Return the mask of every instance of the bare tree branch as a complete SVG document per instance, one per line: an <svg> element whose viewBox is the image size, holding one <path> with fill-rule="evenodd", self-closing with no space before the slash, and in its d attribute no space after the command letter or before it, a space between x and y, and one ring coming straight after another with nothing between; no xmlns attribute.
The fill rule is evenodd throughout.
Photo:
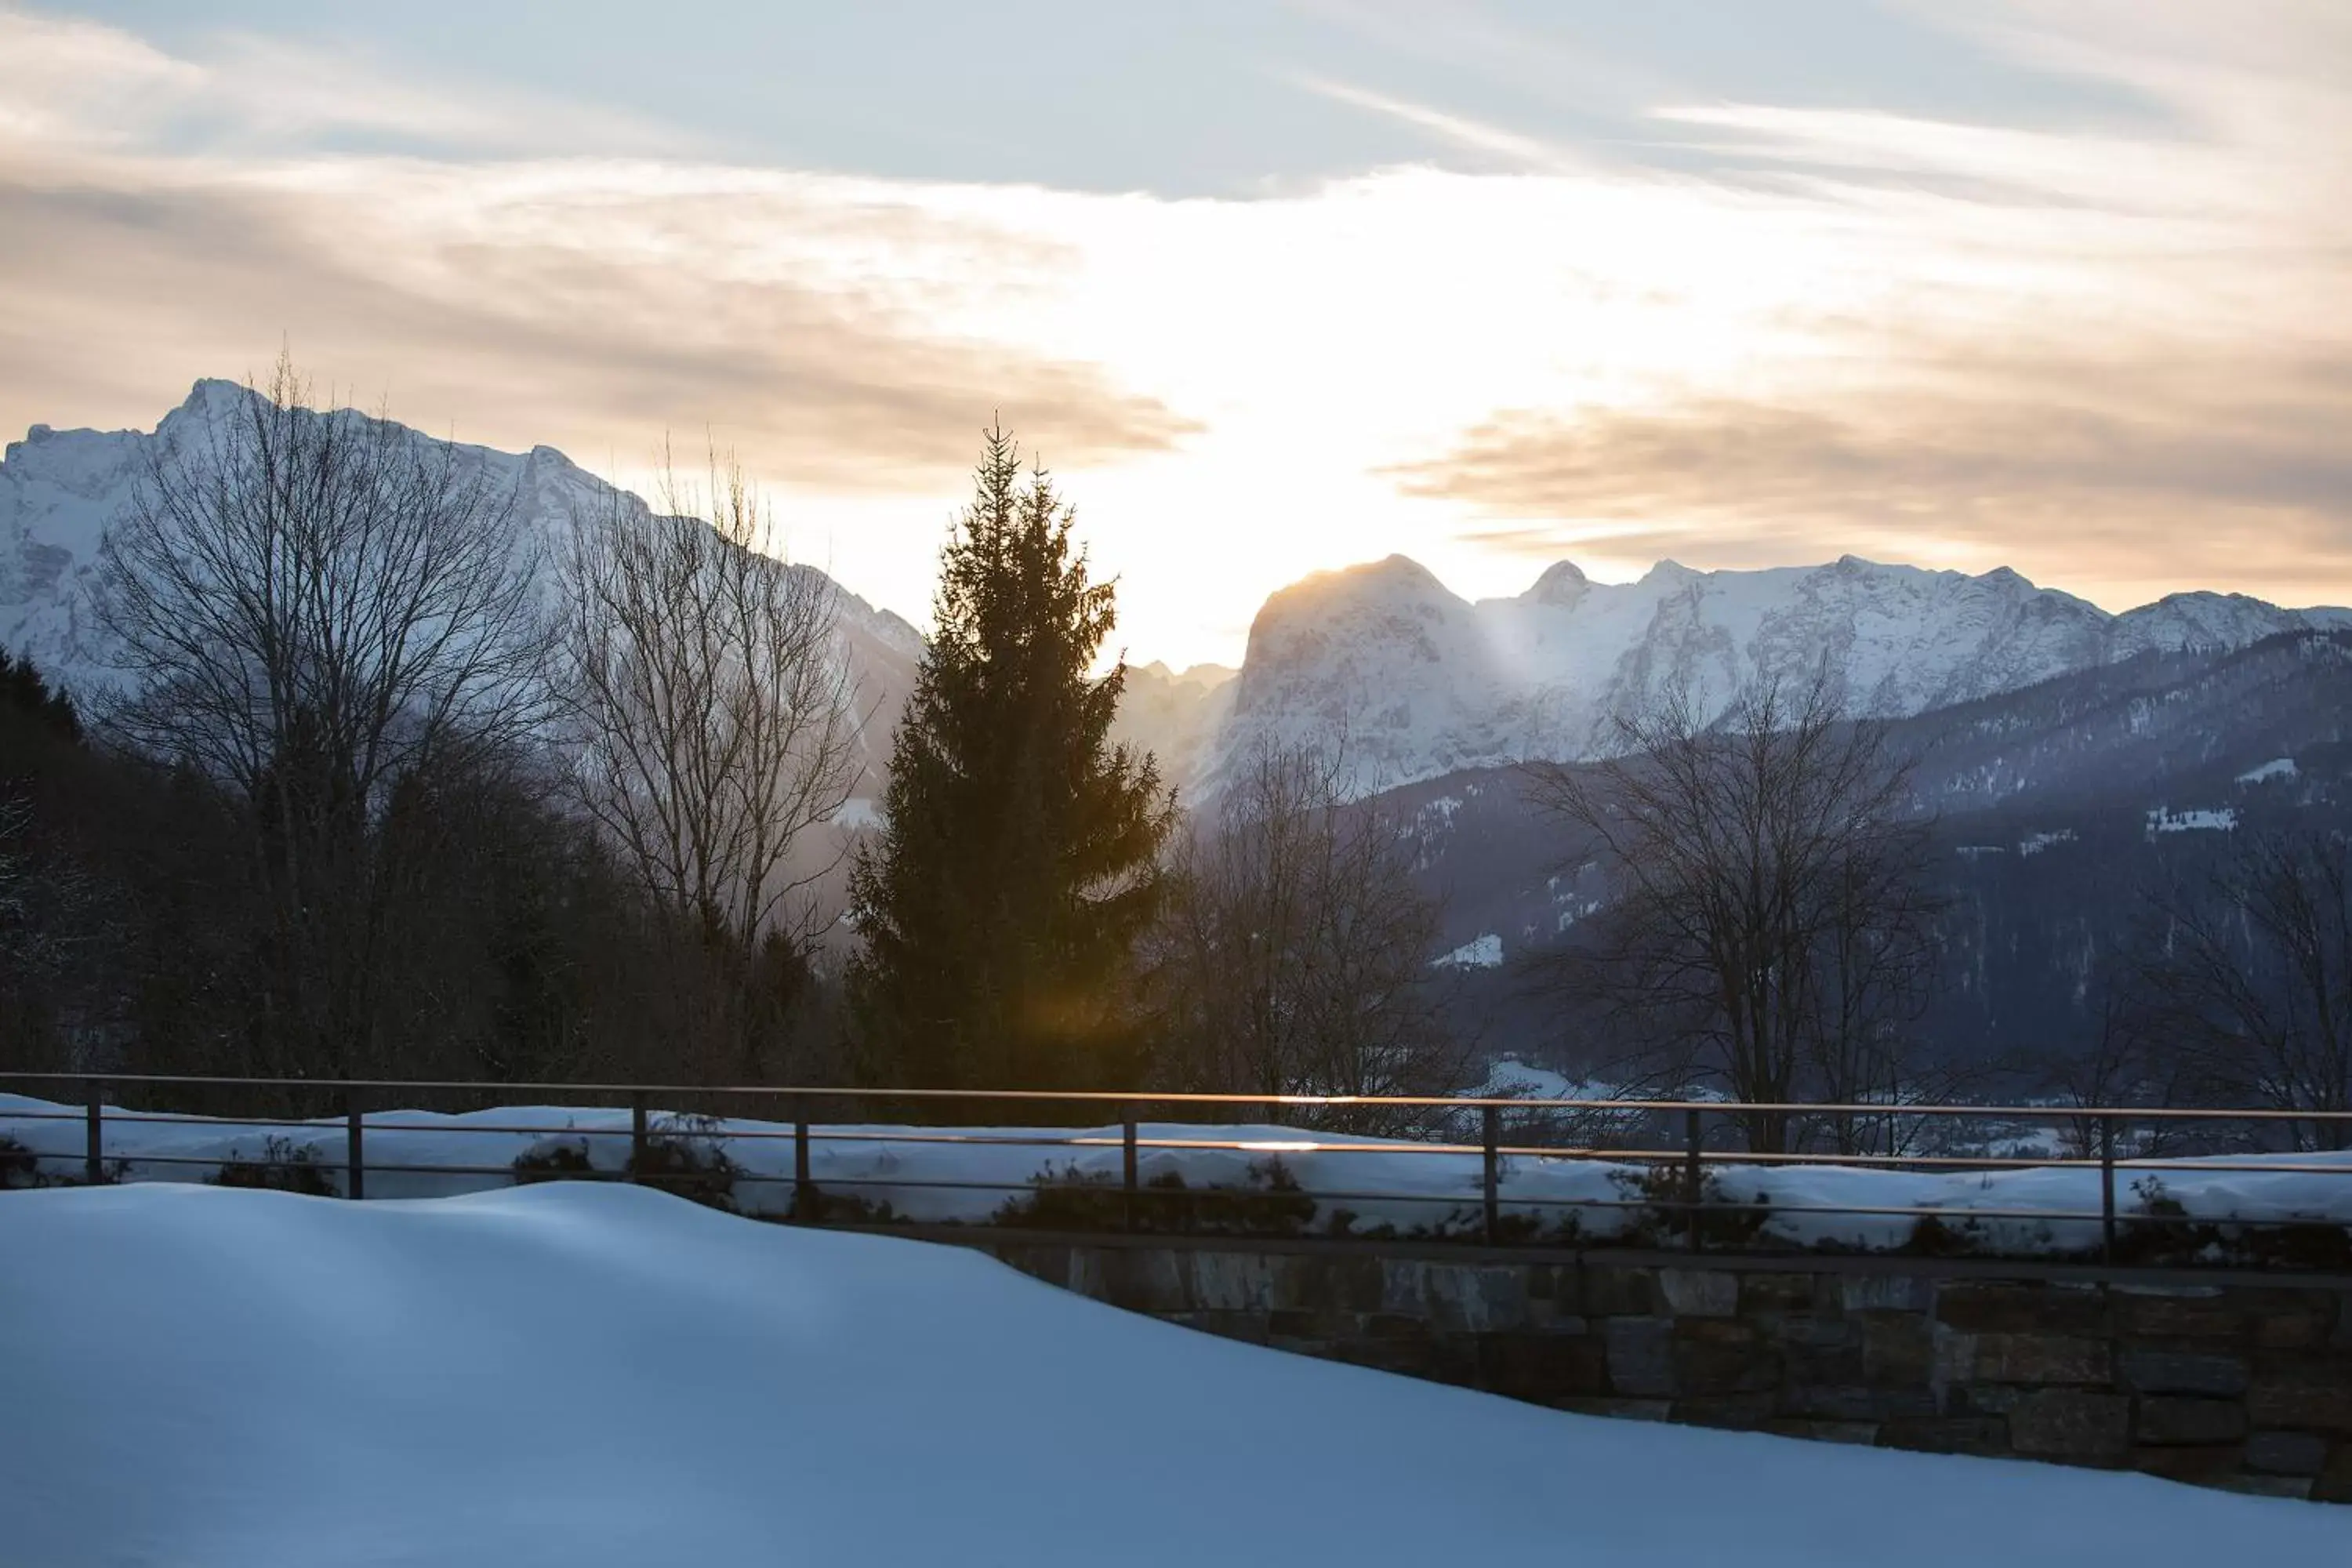
<svg viewBox="0 0 2352 1568"><path fill-rule="evenodd" d="M823 574L782 561L775 531L740 468L713 456L701 494L682 484L666 458L660 516L621 496L604 517L576 520L575 546L567 563L562 679L574 742L572 789L653 898L740 969L739 992L763 954L803 961L830 920L814 894L843 854L810 856L811 832L837 813L856 780L857 728L854 676L837 626L837 592ZM750 1068L758 1066L748 1017L734 1022Z"/></svg>
<svg viewBox="0 0 2352 1568"><path fill-rule="evenodd" d="M1599 764L1527 763L1536 804L1578 834L1583 858L1601 861L1612 883L1609 900L1560 983L1637 1037L1633 1064L1648 1087L1689 1091L1718 1087L1740 1102L1785 1103L1807 1098L1898 1105L1927 1093L1903 1049L1906 1027L1926 1004L1937 904L1923 887L1927 827L1909 812L1909 766L1888 755L1883 727L1848 719L1825 670L1799 689L1768 679L1742 694L1720 721L1703 721L1685 691L1616 719L1617 756ZM1741 1117L1753 1148L1778 1152L1819 1134L1847 1152L1890 1146L1896 1118L1846 1115L1811 1120L1759 1111Z"/></svg>
<svg viewBox="0 0 2352 1568"><path fill-rule="evenodd" d="M1185 1087L1270 1094L1425 1095L1459 1089L1468 1048L1446 1028L1430 962L1438 939L1440 909L1413 888L1410 856L1394 821L1377 810L1346 803L1343 748L1284 747L1264 741L1208 821L1195 821L1176 851L1177 889L1152 947L1168 1057L1163 1074ZM1318 1125L1372 1131L1412 1131L1414 1121L1345 1109L1319 1113Z"/></svg>

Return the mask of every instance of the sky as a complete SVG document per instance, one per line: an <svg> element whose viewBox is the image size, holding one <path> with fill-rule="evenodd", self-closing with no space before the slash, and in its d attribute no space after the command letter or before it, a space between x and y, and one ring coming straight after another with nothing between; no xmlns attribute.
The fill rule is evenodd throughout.
<svg viewBox="0 0 2352 1568"><path fill-rule="evenodd" d="M283 346L317 382L425 429L513 449L543 444L642 489L664 444L731 449L765 491L794 553L919 625L983 426L1001 417L1074 500L1096 569L1119 579L1119 644L1135 659L1237 661L1265 595L1307 573L1403 552L1468 596L1518 593L1557 559L1623 581L1668 558L1700 568L1812 563L1847 553L1977 573L2004 564L2116 610L2197 586L2299 603L2352 603L2352 6L2342 0L1188 0L1188 4L424 0L381 7L250 0L24 6L0 0L0 426L151 426L200 376L262 374Z"/></svg>

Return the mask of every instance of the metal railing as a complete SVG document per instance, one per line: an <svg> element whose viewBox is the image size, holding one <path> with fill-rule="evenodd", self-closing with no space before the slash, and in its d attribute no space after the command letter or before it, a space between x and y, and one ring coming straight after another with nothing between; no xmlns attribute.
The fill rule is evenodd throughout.
<svg viewBox="0 0 2352 1568"><path fill-rule="evenodd" d="M248 1168L299 1163L315 1173L340 1173L344 1197L364 1198L369 1173L525 1179L518 1165L369 1161L368 1137L385 1133L503 1134L564 1140L627 1137L629 1156L618 1173L583 1165L533 1173L530 1180L576 1173L677 1187L709 1183L709 1170L662 1171L649 1156L660 1146L699 1138L738 1142L792 1142L791 1174L730 1167L729 1184L791 1185L791 1220L820 1224L845 1206L854 1224L872 1215L828 1200L830 1188L1034 1193L1049 1184L1042 1172L1008 1182L943 1176L813 1174L815 1146L874 1143L1120 1151L1118 1181L1077 1189L1115 1198L1114 1228L1141 1230L1174 1200L1265 1204L1265 1190L1155 1185L1139 1178L1145 1151L1213 1151L1280 1156L1377 1154L1477 1158L1477 1194L1343 1188L1320 1184L1290 1191L1324 1209L1362 1203L1474 1207L1469 1226L1438 1235L1496 1247L1532 1237L1508 1219L1529 1209L1637 1210L1672 1221L1675 1240L1694 1252L1724 1246L1708 1229L1744 1215L1870 1217L1966 1224L1986 1221L2098 1224L2100 1261L2119 1266L2127 1237L2224 1225L2241 1236L2318 1231L2335 1241L2317 1267L2352 1268L2352 1181L2320 1212L2261 1218L2119 1213L2117 1175L2251 1173L2352 1178L2352 1164L2290 1155L2173 1157L2125 1152L2128 1133L2189 1123L2341 1129L2352 1142L2352 1112L2245 1108L1759 1102L1463 1096L1429 1097L347 1079L0 1071L0 1086L74 1084L80 1105L0 1110L0 1141L16 1123L82 1122L82 1181L110 1182L108 1130L141 1125L329 1131L337 1118L204 1115L106 1104L110 1090L164 1100L236 1089L335 1099L342 1107L343 1160L236 1160ZM2099 1209L1741 1202L1707 1189L1710 1173L1738 1167L1793 1166L1948 1173L2081 1169L2099 1172ZM2095 1154L1841 1153L1708 1148L1709 1125L1735 1128L1755 1117L1902 1119L2070 1128ZM1375 1138L1303 1132L1276 1138L1146 1135L1140 1113L1149 1108L1425 1113L1478 1135ZM811 1114L820 1105L917 1107L940 1103L1107 1107L1118 1131L819 1124ZM498 1121L401 1122L399 1110L365 1113L362 1103L431 1096L563 1098L583 1110L628 1110L627 1127L554 1127ZM1511 1141L1505 1120L1538 1115L1680 1120L1679 1146L1623 1148ZM1506 1191L1507 1161L1607 1161L1650 1173L1636 1196L1552 1196ZM659 1101L782 1108L787 1114L772 1127L656 1121ZM115 1165L223 1167L223 1156L115 1151Z"/></svg>

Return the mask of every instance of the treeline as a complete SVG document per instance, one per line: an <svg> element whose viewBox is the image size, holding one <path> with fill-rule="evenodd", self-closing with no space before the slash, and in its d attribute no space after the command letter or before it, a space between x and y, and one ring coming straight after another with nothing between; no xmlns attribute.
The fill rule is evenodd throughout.
<svg viewBox="0 0 2352 1568"><path fill-rule="evenodd" d="M1123 672L1097 666L1116 620L1113 585L1092 578L1070 509L1001 430L988 434L971 500L943 552L932 642L893 743L882 826L855 847L832 824L858 777L864 709L823 574L786 564L761 500L727 464L691 485L667 472L656 510L625 497L552 540L532 530L482 458L352 411L314 412L301 377L287 364L205 439L156 450L138 500L104 539L101 612L121 665L120 689L85 712L22 659L0 672L0 1065L38 1070L532 1081L573 1079L1061 1089L1438 1092L1457 1087L1465 1052L1432 1005L1434 906L1413 891L1393 833L1341 800L1335 770L1315 748L1267 751L1212 816L1187 815L1150 758L1109 742ZM972 1116L1036 1120L1049 1108L1005 1104Z"/></svg>
<svg viewBox="0 0 2352 1568"><path fill-rule="evenodd" d="M0 1068L274 1078L842 1085L874 1089L1116 1090L1349 1096L1443 1096L1475 1079L1469 1040L1445 1005L1439 906L1416 888L1413 839L1374 802L1349 801L1343 744L1272 745L1232 760L1208 807L1179 800L1151 757L1111 742L1124 668L1101 660L1116 625L1115 584L1094 577L1066 500L994 430L941 557L930 644L892 740L878 829L854 842L835 823L865 768L866 709L826 577L785 563L764 506L729 464L543 531L482 456L347 410L320 414L287 364L203 438L156 446L138 499L103 541L100 604L121 686L80 706L21 658L0 662ZM1661 1095L1718 1094L1751 1148L1905 1153L1926 1124L1885 1110L1973 1094L1989 1063L1933 1058L1916 1047L1953 930L1906 758L1823 678L1745 690L1720 714L1683 697L1622 717L1612 761L1529 767L1567 877L1594 877L1606 894L1543 972L1553 1021L1605 1083ZM2151 896L2137 945L2083 981L2096 1027L2030 1069L2074 1101L2352 1110L2352 851L2341 834L2241 831L2217 865ZM1439 1119L1346 1105L1283 1107L1292 1122L1405 1133ZM1100 1117L1097 1107L1002 1100L959 1111L982 1121ZM2352 1126L2305 1118L2274 1124L2278 1140L2342 1147ZM1831 1114L1769 1110L1794 1101L1862 1107Z"/></svg>
<svg viewBox="0 0 2352 1568"><path fill-rule="evenodd" d="M1982 981L1984 910L1962 906L1938 858L1954 854L1916 797L1918 757L1897 749L1891 726L1853 718L1826 674L1801 682L1761 681L1711 715L1681 694L1620 719L1612 760L1531 768L1531 795L1559 827L1570 865L1596 870L1604 896L1565 946L1533 965L1591 1072L1637 1095L1719 1097L1747 1147L1770 1152L1916 1153L1950 1144L1954 1125L1899 1111L1902 1107L2038 1098L2061 1107L2255 1110L2267 1119L2122 1118L2133 1149L2352 1148L2352 839L2326 821L2249 818L2144 859L2161 873L2139 886L2122 858L2095 860L2101 908L2128 910L2116 932L2064 931L2078 962L2069 1001L2081 1026L2058 1038L2008 1024L2003 1047L1963 1055L1926 1048L1922 1019L1956 978ZM1976 1001L1993 1024L2029 1016L2012 969ZM2102 1124L2084 1117L2064 1125L2078 1149L2089 1152ZM2011 939L2047 940L2058 933L2013 923Z"/></svg>

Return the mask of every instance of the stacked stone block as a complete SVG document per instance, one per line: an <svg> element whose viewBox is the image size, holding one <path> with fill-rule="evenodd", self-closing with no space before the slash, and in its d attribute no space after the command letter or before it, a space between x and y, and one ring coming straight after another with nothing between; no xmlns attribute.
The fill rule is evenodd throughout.
<svg viewBox="0 0 2352 1568"><path fill-rule="evenodd" d="M1005 1241L990 1248L1016 1268L1099 1300L1234 1339L1494 1392L1575 1412L1752 1429L1829 1441L2139 1470L2177 1480L2313 1500L2352 1502L2352 1289L2067 1282L1845 1269L1648 1265L1589 1255L1573 1261L1507 1262L1216 1247L1075 1246Z"/></svg>

